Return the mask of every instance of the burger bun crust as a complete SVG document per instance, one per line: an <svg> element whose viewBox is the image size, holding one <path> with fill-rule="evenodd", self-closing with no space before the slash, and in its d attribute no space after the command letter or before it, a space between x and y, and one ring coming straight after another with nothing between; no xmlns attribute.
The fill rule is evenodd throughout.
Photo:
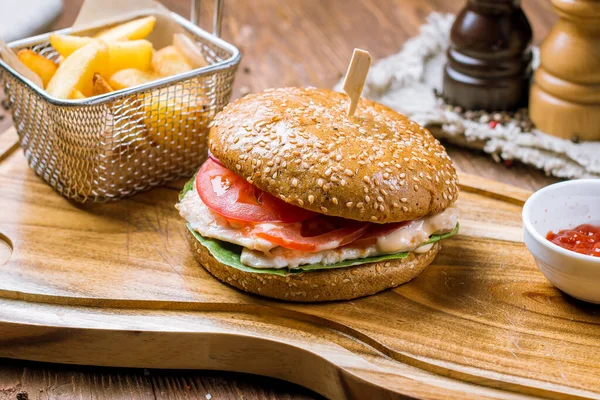
<svg viewBox="0 0 600 400"><path fill-rule="evenodd" d="M443 146L425 129L394 110L372 101L361 99L354 117L346 117L348 96L325 89L305 88L282 88L246 96L228 105L215 118L209 134L209 150L228 168L259 188L297 206L323 214L376 223L387 223L411 220L442 211L458 198L458 181L455 169Z"/></svg>

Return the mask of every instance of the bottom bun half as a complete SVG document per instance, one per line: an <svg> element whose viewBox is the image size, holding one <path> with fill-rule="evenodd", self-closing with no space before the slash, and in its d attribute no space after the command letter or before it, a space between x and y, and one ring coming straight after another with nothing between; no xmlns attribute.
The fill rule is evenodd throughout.
<svg viewBox="0 0 600 400"><path fill-rule="evenodd" d="M315 302L353 299L373 294L406 283L419 275L434 259L441 248L440 242L435 243L428 252L420 254L412 252L405 259L396 259L343 268L306 272L285 276L247 272L226 265L216 260L211 254L208 249L198 242L191 233L187 232L196 259L204 268L221 281L244 291L277 299L296 302Z"/></svg>

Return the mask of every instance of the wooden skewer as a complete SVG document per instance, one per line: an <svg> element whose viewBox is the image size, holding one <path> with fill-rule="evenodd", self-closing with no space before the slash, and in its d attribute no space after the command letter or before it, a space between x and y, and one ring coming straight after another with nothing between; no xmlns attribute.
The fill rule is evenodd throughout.
<svg viewBox="0 0 600 400"><path fill-rule="evenodd" d="M345 78L343 88L344 92L350 97L350 104L348 108L347 115L349 117L353 116L354 114L363 89L366 78L370 67L371 61L370 55L367 51L355 48Z"/></svg>

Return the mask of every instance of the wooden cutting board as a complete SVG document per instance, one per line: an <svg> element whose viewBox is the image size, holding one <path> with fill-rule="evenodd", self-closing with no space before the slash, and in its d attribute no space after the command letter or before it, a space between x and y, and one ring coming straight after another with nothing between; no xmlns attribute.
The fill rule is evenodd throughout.
<svg viewBox="0 0 600 400"><path fill-rule="evenodd" d="M403 286L373 296L352 301L318 304L297 304L272 301L240 292L217 281L196 263L186 242L185 227L174 207L182 182L110 204L74 205L53 192L27 166L21 151L15 149L2 137L0 163L0 357L92 365L158 368L192 368L237 371L276 377L303 385L330 398L374 399L407 396L446 399L547 397L600 398L600 307L573 300L552 287L536 267L522 240L520 209L529 192L468 175L461 175L461 234L443 242L443 250L421 276Z"/></svg>

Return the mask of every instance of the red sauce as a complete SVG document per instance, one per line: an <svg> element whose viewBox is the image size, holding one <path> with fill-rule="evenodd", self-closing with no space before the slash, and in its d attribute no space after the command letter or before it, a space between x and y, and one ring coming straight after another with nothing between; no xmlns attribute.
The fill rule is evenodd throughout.
<svg viewBox="0 0 600 400"><path fill-rule="evenodd" d="M600 226L596 226L588 224L584 224L572 229L562 230L557 233L548 232L546 238L553 243L568 250L583 254L600 257Z"/></svg>

